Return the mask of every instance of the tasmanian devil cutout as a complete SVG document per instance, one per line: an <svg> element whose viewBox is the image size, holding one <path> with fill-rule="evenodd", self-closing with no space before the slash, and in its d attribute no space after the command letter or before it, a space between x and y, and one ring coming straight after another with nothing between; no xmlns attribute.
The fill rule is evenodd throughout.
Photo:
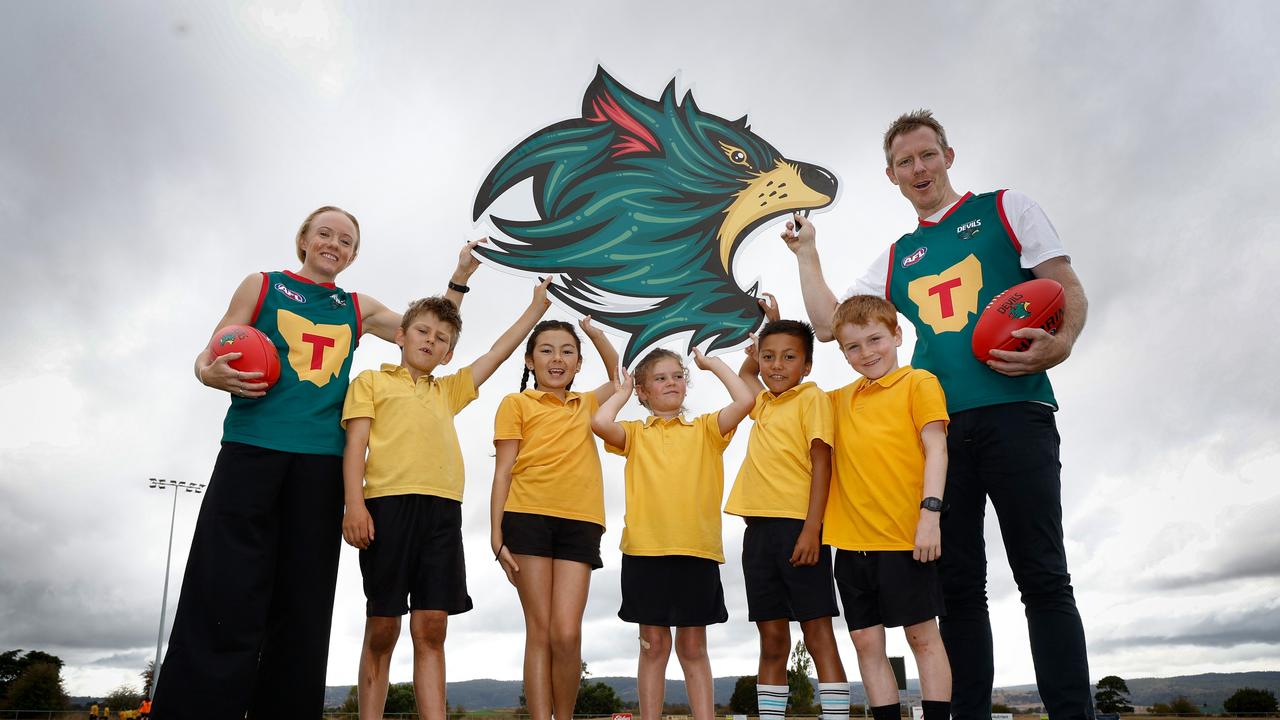
<svg viewBox="0 0 1280 720"><path fill-rule="evenodd" d="M628 367L645 349L675 335L689 334L688 349L701 345L708 354L743 346L763 319L755 297L756 288L745 291L735 282L731 268L740 245L760 226L781 215L825 207L833 202L838 184L832 173L818 166L788 159L750 129L745 118L732 122L699 110L690 92L677 102L674 79L656 102L631 92L600 68L584 95L581 117L553 124L527 137L498 162L481 185L474 204L473 219L477 221L501 194L531 177L538 220L489 219L503 236L476 250L485 261L523 273L561 276L550 292L559 303L629 337L622 359Z"/></svg>

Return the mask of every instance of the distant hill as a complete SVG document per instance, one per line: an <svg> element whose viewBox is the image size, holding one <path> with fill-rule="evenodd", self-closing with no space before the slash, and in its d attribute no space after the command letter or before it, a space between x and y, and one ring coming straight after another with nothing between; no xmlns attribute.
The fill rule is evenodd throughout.
<svg viewBox="0 0 1280 720"><path fill-rule="evenodd" d="M1223 701L1237 688L1248 687L1271 690L1280 696L1280 672L1272 671L1235 673L1212 673L1164 678L1125 678L1131 692L1131 700L1135 705L1146 706L1182 695L1212 711L1220 709ZM516 707L522 688L521 681L481 679L448 683L448 703L472 710ZM1024 708L1040 706L1041 702L1034 684L996 688L992 698L997 702ZM591 677L611 686L625 702L637 702L636 680L632 677ZM736 676L714 678L715 701L719 704L727 703L737 680ZM687 696L683 680L666 680L666 702L671 703L687 703ZM326 689L326 705L330 707L340 705L348 695L350 686L331 686ZM851 703L864 704L867 698L860 682L852 682L851 687ZM908 680L908 692L919 698L918 682L914 678Z"/></svg>
<svg viewBox="0 0 1280 720"><path fill-rule="evenodd" d="M1249 687L1273 691L1280 697L1280 671L1256 671L1236 673L1212 673L1164 678L1124 678L1130 690L1130 700L1136 706L1149 706L1158 702L1168 702L1181 694L1209 711L1220 711L1225 700L1238 688ZM994 700L1016 707L1037 706L1041 704L1035 685L1022 685L997 689L993 694Z"/></svg>

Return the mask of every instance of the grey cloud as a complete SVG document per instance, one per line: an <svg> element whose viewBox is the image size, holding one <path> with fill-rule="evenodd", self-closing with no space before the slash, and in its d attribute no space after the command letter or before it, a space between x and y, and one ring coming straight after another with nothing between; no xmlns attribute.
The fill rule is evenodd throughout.
<svg viewBox="0 0 1280 720"><path fill-rule="evenodd" d="M154 660L154 648L151 653L140 651L117 653L95 660L87 664L96 667L102 667L132 670L137 669L139 672Z"/></svg>
<svg viewBox="0 0 1280 720"><path fill-rule="evenodd" d="M1269 579L1280 578L1280 526L1275 523L1276 512L1280 512L1280 497L1273 497L1254 504L1233 506L1219 512L1214 519L1220 528L1230 528L1218 533L1210 545L1195 550L1196 556L1213 559L1212 563L1188 567L1182 572L1154 577L1150 581L1156 589L1167 591L1251 579Z"/></svg>
<svg viewBox="0 0 1280 720"><path fill-rule="evenodd" d="M1135 647L1189 646L1224 648L1250 644L1280 645L1280 606L1261 608L1255 608L1242 612L1209 617L1190 623L1176 632L1164 634L1139 634L1105 638L1090 638L1090 649L1105 651Z"/></svg>
<svg viewBox="0 0 1280 720"><path fill-rule="evenodd" d="M353 61L340 98L323 97L300 69L247 33L240 6L163 7L126 2L103 6L16 5L0 31L0 74L12 107L0 121L0 215L8 225L4 259L16 304L8 336L23 339L0 355L1 394L34 375L65 378L81 405L48 423L49 433L75 432L75 441L0 447L0 644L63 647L82 664L125 667L154 636L168 507L134 487L147 473L207 479L225 399L192 384L190 363L237 281L250 270L288 262L295 220L322 200L364 204L367 247L349 283L394 306L440 284L447 269L430 259L470 231L467 200L485 167L516 139L575 110L597 59L644 92L656 93L678 68L704 108L728 114L744 112L795 155L820 160L840 172L846 195L820 222L829 279L838 287L911 219L910 209L880 175L878 136L888 118L922 104L937 110L959 152L952 178L976 190L1011 184L1041 201L1062 233L1091 298L1091 322L1070 360L1052 373L1063 409L1064 496L1069 513L1107 478L1134 486L1116 496L1114 514L1077 520L1071 540L1091 550L1135 531L1152 466L1193 451L1211 458L1211 478L1160 478L1159 492L1176 495L1184 483L1214 483L1223 500L1194 525L1213 540L1178 576L1142 577L1123 599L1220 582L1275 578L1278 567L1266 549L1280 543L1265 514L1215 517L1228 501L1259 501L1274 518L1273 490L1239 480L1242 467L1278 452L1280 392L1263 363L1280 353L1280 337L1264 329L1279 225L1268 213L1278 151L1265 142L1280 119L1270 68L1280 65L1280 49L1268 35L1280 16L1275 4L1137 3L1084 13L1062 4L930 7L936 25L954 29L904 51L901 30L918 24L918 9L831 4L807 8L806 51L765 63L729 39L759 32L758 14L670 3L628 20L628 33L618 34L616 8L542 4L535 9L383 7L351 11ZM487 554L489 443L493 407L519 374L508 364L459 421L470 473L465 523L477 610L459 619L454 640L483 635L507 651L519 646L523 625L517 598ZM584 645L598 661L634 667L634 629L617 621L617 553L593 579ZM528 294L525 285L485 270L476 279L459 357L475 357L510 322L507 300ZM732 621L711 631L717 667L753 662L756 638L745 617L733 519L726 518L724 584ZM1276 617L1264 613L1247 622L1193 623L1177 632L1095 640L1096 648L1272 638ZM795 282L794 263L773 237L761 237L743 257L761 259L763 286ZM615 548L621 528L621 466L607 462L611 501L606 546ZM988 526L993 602L1017 593ZM172 609L195 504L179 508ZM828 345L816 374L825 385L848 382L848 371ZM692 407L709 407L723 396L712 380L691 391ZM1161 519L1144 518L1138 542L1180 532ZM359 613L335 618L336 637L358 636ZM34 408L10 415L9 438L32 425ZM386 355L381 343L367 343L357 361ZM332 658L355 656L336 642Z"/></svg>
<svg viewBox="0 0 1280 720"><path fill-rule="evenodd" d="M0 644L7 646L41 647L47 645L76 649L110 649L133 646L141 639L154 636L156 628L153 620L139 615L138 609L109 578L83 577L58 582L40 581L17 582L0 579L0 636Z"/></svg>

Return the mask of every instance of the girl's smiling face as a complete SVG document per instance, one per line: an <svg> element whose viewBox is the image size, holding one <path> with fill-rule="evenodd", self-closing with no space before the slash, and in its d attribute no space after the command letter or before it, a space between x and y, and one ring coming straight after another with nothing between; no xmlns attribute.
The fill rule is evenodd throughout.
<svg viewBox="0 0 1280 720"><path fill-rule="evenodd" d="M687 382L685 369L677 359L665 357L656 361L648 368L636 388L637 395L641 403L655 415L670 417L679 414L684 402L687 389Z"/></svg>
<svg viewBox="0 0 1280 720"><path fill-rule="evenodd" d="M532 351L525 358L526 367L531 369L535 377L537 389L562 395L580 370L582 361L578 339L570 332L560 329L550 329L540 332L534 340Z"/></svg>

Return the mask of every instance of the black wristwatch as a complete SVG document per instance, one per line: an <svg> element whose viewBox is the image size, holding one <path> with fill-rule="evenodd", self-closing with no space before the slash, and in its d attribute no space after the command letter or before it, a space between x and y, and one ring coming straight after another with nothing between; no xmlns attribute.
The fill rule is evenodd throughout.
<svg viewBox="0 0 1280 720"><path fill-rule="evenodd" d="M448 289L464 294L469 292L470 288L466 285L457 283L450 280L448 283Z"/></svg>
<svg viewBox="0 0 1280 720"><path fill-rule="evenodd" d="M922 509L934 512L942 512L945 507L943 501L939 498L930 496L923 499L919 506Z"/></svg>

